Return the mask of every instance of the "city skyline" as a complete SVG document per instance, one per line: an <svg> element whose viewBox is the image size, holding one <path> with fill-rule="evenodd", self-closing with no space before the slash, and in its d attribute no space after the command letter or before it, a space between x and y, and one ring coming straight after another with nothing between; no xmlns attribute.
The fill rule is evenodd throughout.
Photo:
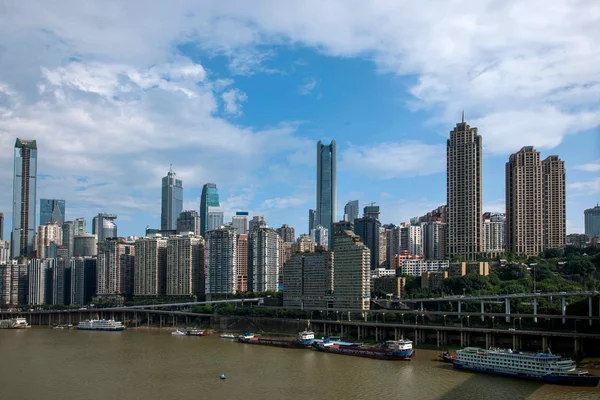
<svg viewBox="0 0 600 400"><path fill-rule="evenodd" d="M160 180L170 163L176 164L178 176L187 184L183 210L198 210L202 185L210 181L218 184L225 222L240 209L265 218L273 228L286 223L307 234L307 209L315 207L314 142L338 142L337 219L349 199L365 204L375 201L381 208L381 221L399 224L445 203L444 145L448 131L458 120L463 107L470 125L478 127L483 140L483 212L504 212L504 162L523 146L533 146L544 154L559 155L566 165L567 233L583 233L583 211L597 203L600 196L600 172L598 103L593 100L595 72L582 66L594 64L596 55L587 51L596 40L584 31L586 15L581 20L542 18L533 41L515 40L527 36L525 21L541 12L527 5L516 15L505 8L439 6L433 13L418 6L411 15L422 23L413 30L398 6L379 4L361 14L342 2L331 27L332 9L322 10L323 18L298 19L311 9L303 2L265 12L265 4L259 2L251 9L206 8L201 4L139 11L142 24L116 17L130 14L124 5L116 3L113 8L94 5L86 13L80 6L31 9L24 3L8 10L0 39L0 99L2 131L0 135L0 210L5 216L5 239L9 236L12 218L12 163L10 149L16 137L36 139L40 150L37 198L66 199L66 220L84 217L89 221L100 212L116 213L121 236L142 235L145 227L160 228ZM462 17L474 22L473 30L453 29ZM567 33L583 45L570 47L560 39ZM120 32L122 46L112 46L114 32ZM503 27L490 26L484 21L505 20ZM84 24L73 24L86 14ZM197 26L211 27L197 33ZM369 32L364 39L356 32Z"/></svg>

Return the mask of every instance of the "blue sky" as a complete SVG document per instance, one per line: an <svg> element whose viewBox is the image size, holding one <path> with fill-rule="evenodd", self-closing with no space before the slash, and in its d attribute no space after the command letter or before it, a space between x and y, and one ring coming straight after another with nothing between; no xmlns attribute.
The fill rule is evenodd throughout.
<svg viewBox="0 0 600 400"><path fill-rule="evenodd" d="M504 211L504 165L510 153L534 144L544 157L557 153L567 164L567 231L583 232L583 210L600 201L600 54L594 50L600 38L600 5L593 1L518 2L470 1L448 2L360 1L178 1L150 6L141 1L95 3L26 1L13 3L0 9L0 164L0 209L10 222L12 192L13 148L16 137L38 140L39 198L65 198L68 218L87 217L104 211L118 214L119 235L142 235L146 226L160 226L160 183L170 164L184 183L184 209L198 209L202 184L217 183L227 221L236 210L264 216L272 227L290 223L298 233L306 232L308 209L315 205L316 141L338 141L338 219L347 200L379 203L384 222L400 223L445 203L445 140L464 109L468 123L478 127L484 143L484 211Z"/></svg>

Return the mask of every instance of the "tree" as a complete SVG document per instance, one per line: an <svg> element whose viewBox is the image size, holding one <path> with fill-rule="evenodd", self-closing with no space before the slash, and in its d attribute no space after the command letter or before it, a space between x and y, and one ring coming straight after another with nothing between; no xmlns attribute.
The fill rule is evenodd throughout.
<svg viewBox="0 0 600 400"><path fill-rule="evenodd" d="M522 279L528 276L527 272L524 268L519 265L515 264L509 264L504 266L498 267L496 270L496 274L500 280L505 281L517 280Z"/></svg>

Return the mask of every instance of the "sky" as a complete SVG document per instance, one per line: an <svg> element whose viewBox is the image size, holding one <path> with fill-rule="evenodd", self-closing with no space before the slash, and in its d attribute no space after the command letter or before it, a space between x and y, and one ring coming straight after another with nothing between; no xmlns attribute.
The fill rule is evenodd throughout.
<svg viewBox="0 0 600 400"><path fill-rule="evenodd" d="M148 2L144 1L60 1L8 0L0 3L0 212L5 212L7 236L11 226L14 143L17 137L38 140L38 198L66 199L66 219L91 218L99 212L116 213L119 236L143 235L145 227L160 227L161 180L171 166L184 185L184 209L198 210L201 188L207 182L217 183L226 222L238 210L264 216L271 227L291 224L298 234L308 231L308 209L316 207L316 142L335 140L338 146L338 220L342 217L344 204L350 200L380 205L382 222L399 224L446 203L445 146L449 134L465 110L466 122L478 128L483 141L483 211L504 212L504 166L510 154L533 144L543 157L559 154L567 169L567 233L583 233L583 211L600 201L600 17L600 2L594 0L464 1L253 0Z"/></svg>

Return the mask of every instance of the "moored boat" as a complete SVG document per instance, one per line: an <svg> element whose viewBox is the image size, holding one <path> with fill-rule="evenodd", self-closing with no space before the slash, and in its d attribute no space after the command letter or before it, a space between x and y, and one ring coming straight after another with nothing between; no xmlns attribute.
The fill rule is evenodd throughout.
<svg viewBox="0 0 600 400"><path fill-rule="evenodd" d="M177 330L172 332L171 335L176 336L186 336L187 334L187 332L185 330L181 329L177 329Z"/></svg>
<svg viewBox="0 0 600 400"><path fill-rule="evenodd" d="M448 363L452 363L456 360L456 356L453 354L449 352L444 352L439 355L440 361Z"/></svg>
<svg viewBox="0 0 600 400"><path fill-rule="evenodd" d="M487 350L473 347L469 347L456 351L456 359L453 364L455 368L472 371L509 376L524 379L536 380L550 383L574 386L581 386L594 387L598 385L600 377L590 374L587 370L577 369L574 361L549 352L539 353L516 351L509 349L503 349L491 348Z"/></svg>
<svg viewBox="0 0 600 400"><path fill-rule="evenodd" d="M235 335L231 333L224 333L220 335L220 338L229 339L235 339Z"/></svg>
<svg viewBox="0 0 600 400"><path fill-rule="evenodd" d="M295 340L291 340L270 338L265 338L257 337L248 332L247 332L242 335L238 336L238 340L240 343L251 344L265 345L289 348L309 348L313 345L314 339L314 333L310 331L304 331L298 333Z"/></svg>
<svg viewBox="0 0 600 400"><path fill-rule="evenodd" d="M412 341L401 339L402 340L387 341L380 347L373 348L363 347L359 345L341 345L337 344L329 345L326 343L321 343L317 344L316 348L318 351L337 354L387 360L410 360L414 352L412 345Z"/></svg>
<svg viewBox="0 0 600 400"><path fill-rule="evenodd" d="M122 331L127 328L121 322L113 320L97 319L95 320L88 320L80 322L77 327L78 330L108 331Z"/></svg>
<svg viewBox="0 0 600 400"><path fill-rule="evenodd" d="M208 332L207 334L204 330L198 329L189 329L188 327L186 334L190 336L208 336Z"/></svg>
<svg viewBox="0 0 600 400"><path fill-rule="evenodd" d="M30 326L25 318L11 318L13 319L1 320L0 321L0 329L20 329L29 328Z"/></svg>
<svg viewBox="0 0 600 400"><path fill-rule="evenodd" d="M71 324L60 324L55 326L54 325L54 329L69 329L73 327L73 325Z"/></svg>

